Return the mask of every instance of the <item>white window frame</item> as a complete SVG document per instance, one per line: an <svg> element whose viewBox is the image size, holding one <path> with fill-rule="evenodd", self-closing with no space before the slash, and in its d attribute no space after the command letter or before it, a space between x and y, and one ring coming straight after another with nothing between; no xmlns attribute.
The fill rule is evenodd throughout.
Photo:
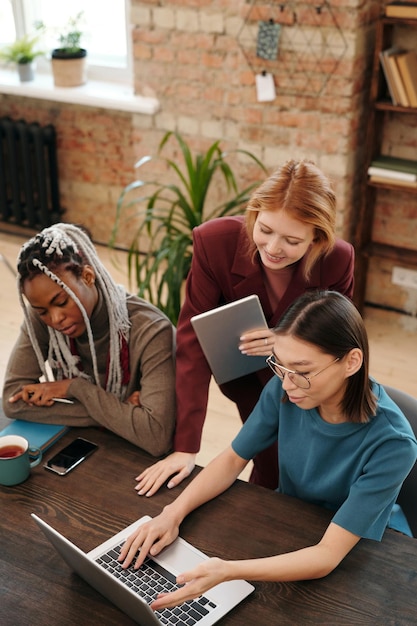
<svg viewBox="0 0 417 626"><path fill-rule="evenodd" d="M125 25L127 56L125 68L88 64L88 77L94 80L127 84L132 85L133 81L132 47L130 17L130 0L124 0L125 6L126 23ZM22 36L27 32L33 32L33 24L36 18L36 12L37 0L11 0L12 7L15 21L16 33L18 38ZM38 70L43 73L50 73L50 64L48 60L39 58L37 62ZM98 2L98 11L100 8L100 3Z"/></svg>

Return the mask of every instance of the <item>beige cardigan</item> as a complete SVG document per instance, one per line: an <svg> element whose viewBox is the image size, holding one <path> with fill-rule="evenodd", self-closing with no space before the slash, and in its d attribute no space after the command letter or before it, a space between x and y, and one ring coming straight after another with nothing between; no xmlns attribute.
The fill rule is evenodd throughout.
<svg viewBox="0 0 417 626"><path fill-rule="evenodd" d="M86 333L76 340L76 348L81 360L84 372L91 377L91 381L84 378L74 378L68 389L68 396L75 401L73 405L56 403L51 407L32 407L22 401L12 404L7 399L18 392L23 385L38 382L41 372L24 322L8 363L3 391L3 410L7 417L12 418L73 426L102 426L130 441L156 457L162 455L171 450L175 419L175 329L170 322L157 308L140 298L126 294L130 322L129 355L131 376L126 395L128 398L135 390L140 390L140 407L118 399L115 395L98 386L94 382L91 356ZM102 384L104 384L109 340L107 311L100 294L99 301L90 321L95 342L99 372ZM35 332L45 359L48 352L49 334L46 326L35 312L31 311Z"/></svg>

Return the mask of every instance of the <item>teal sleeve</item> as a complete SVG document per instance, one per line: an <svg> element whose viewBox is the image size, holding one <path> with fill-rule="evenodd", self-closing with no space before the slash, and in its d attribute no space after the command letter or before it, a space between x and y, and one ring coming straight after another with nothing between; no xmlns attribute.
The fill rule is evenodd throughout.
<svg viewBox="0 0 417 626"><path fill-rule="evenodd" d="M232 443L233 450L241 457L248 460L252 459L257 454L268 447L278 439L278 433L281 399L283 394L281 382L278 378L274 377L265 386L257 403L251 414Z"/></svg>
<svg viewBox="0 0 417 626"><path fill-rule="evenodd" d="M410 437L388 439L376 449L364 466L361 475L352 485L348 497L335 514L333 521L350 532L365 538L380 540L386 528L389 524L391 514L403 481L415 463L416 457L416 443Z"/></svg>

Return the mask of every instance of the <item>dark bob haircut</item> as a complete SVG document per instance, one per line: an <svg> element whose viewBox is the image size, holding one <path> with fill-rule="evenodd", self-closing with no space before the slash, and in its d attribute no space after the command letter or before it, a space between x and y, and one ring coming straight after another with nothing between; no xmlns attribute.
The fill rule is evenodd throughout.
<svg viewBox="0 0 417 626"><path fill-rule="evenodd" d="M349 378L341 408L350 422L365 423L376 413L376 398L372 391L372 384L369 378L369 347L367 335L363 319L350 299L335 291L318 290L308 291L296 300L287 310L274 330L277 335L289 335L313 345L323 352L335 358L343 359L354 347L360 349L363 355L363 361L359 370Z"/></svg>

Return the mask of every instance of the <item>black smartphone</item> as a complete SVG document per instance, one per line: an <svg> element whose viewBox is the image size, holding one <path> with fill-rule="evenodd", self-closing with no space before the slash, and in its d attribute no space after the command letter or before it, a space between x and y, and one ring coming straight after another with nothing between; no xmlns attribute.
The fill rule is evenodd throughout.
<svg viewBox="0 0 417 626"><path fill-rule="evenodd" d="M77 438L61 450L49 460L47 462L44 466L46 469L54 472L60 475L66 475L73 469L94 452L98 448L97 444L82 438Z"/></svg>

